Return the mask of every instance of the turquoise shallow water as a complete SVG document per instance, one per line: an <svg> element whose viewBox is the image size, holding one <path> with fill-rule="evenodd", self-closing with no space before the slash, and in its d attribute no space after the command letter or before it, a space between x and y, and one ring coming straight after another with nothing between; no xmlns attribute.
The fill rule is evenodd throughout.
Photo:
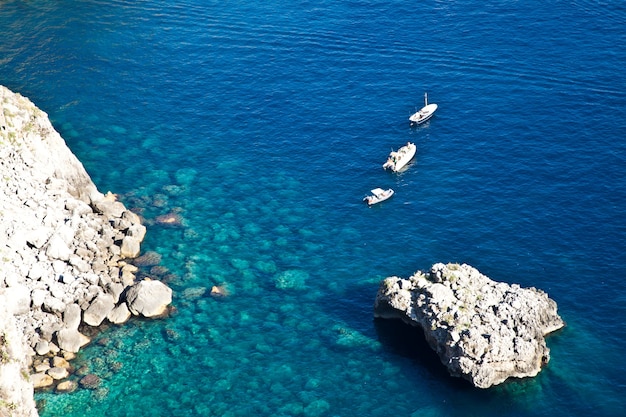
<svg viewBox="0 0 626 417"><path fill-rule="evenodd" d="M42 416L281 416L492 416L554 416L623 415L626 380L622 357L626 287L624 283L626 84L623 77L626 11L619 2L495 2L286 2L136 1L61 1L0 2L0 82L30 98L45 111L102 191L111 190L145 217L149 233L142 248L162 254L159 274L174 290L177 313L165 320L138 321L104 330L76 361L102 377L102 389L63 395L41 393ZM539 376L480 392L448 376L418 334L395 324L372 320L372 306L379 280L390 275L405 276L438 262L467 262L494 279L539 287L555 299L569 327L548 339L552 360ZM382 171L387 152L410 140L417 144L418 154L410 169L397 176ZM409 128L407 116L422 104L424 90L440 106L434 118L423 127ZM366 208L360 199L375 186L395 188L396 196L378 207ZM154 218L174 211L182 216L182 227L159 226ZM226 285L231 296L217 299L207 294L213 285Z"/></svg>

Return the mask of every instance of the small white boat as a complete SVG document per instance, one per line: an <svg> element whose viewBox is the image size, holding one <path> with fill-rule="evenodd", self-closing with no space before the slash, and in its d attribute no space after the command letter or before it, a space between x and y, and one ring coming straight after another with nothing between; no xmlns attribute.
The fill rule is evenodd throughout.
<svg viewBox="0 0 626 417"><path fill-rule="evenodd" d="M437 104L428 104L427 93L425 93L425 102L424 107L417 112L413 114L409 117L411 124L419 124L423 123L431 118L436 110L437 110L438 106Z"/></svg>
<svg viewBox="0 0 626 417"><path fill-rule="evenodd" d="M380 188L376 188L371 190L372 195L366 196L363 200L370 206L379 203L388 199L394 195L394 190L390 188L391 189L384 190Z"/></svg>
<svg viewBox="0 0 626 417"><path fill-rule="evenodd" d="M396 151L392 151L389 155L387 160L383 166L384 169L390 169L394 172L398 172L400 170L404 167L412 160L416 153L416 144L407 141L407 144L403 146Z"/></svg>

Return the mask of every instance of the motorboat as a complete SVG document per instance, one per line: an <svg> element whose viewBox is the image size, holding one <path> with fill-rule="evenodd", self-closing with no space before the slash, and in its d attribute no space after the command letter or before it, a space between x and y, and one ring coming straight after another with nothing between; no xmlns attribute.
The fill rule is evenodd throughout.
<svg viewBox="0 0 626 417"><path fill-rule="evenodd" d="M372 195L366 196L363 200L370 206L379 203L388 199L394 195L394 190L390 188L384 191L382 188L376 188L371 190Z"/></svg>
<svg viewBox="0 0 626 417"><path fill-rule="evenodd" d="M396 151L392 150L388 157L387 161L383 164L383 168L392 170L393 172L397 172L403 168L412 160L416 153L416 144L407 141L407 144L403 146Z"/></svg>
<svg viewBox="0 0 626 417"><path fill-rule="evenodd" d="M424 99L425 101L424 106L420 110L413 114L409 118L411 124L421 124L425 122L431 118L438 107L438 105L433 103L434 104L428 104L427 92L425 94Z"/></svg>

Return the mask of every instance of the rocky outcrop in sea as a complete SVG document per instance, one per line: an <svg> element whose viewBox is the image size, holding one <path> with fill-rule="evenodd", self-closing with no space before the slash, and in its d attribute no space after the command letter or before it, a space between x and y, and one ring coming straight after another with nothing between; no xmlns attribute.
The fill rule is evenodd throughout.
<svg viewBox="0 0 626 417"><path fill-rule="evenodd" d="M0 289L1 323L8 326L6 331L0 329L0 352L7 357L0 362L0 415L4 415L2 406L16 416L36 415L36 410L29 410L31 403L21 402L15 392L29 392L32 401L32 387L46 387L67 376L65 360L71 360L76 352L91 340L80 329L100 326L104 321L121 325L133 315L148 317L162 315L172 300L172 290L161 282L147 279L136 282L137 267L128 262L138 256L146 230L137 215L130 211L110 193L104 194L99 192L84 168L52 126L47 116L26 98L0 86ZM16 381L8 381L7 365L21 364L20 378ZM29 376L22 365L33 360L34 373ZM12 384L23 386L23 391L5 389ZM23 413L14 412L22 406L26 407Z"/></svg>
<svg viewBox="0 0 626 417"><path fill-rule="evenodd" d="M510 378L535 377L550 359L549 349L546 345L545 336L563 327L565 323L557 313L557 304L544 292L535 288L522 288L518 285L493 281L469 265L437 263L427 272L419 271L409 278L388 277L381 283L375 300L374 317L389 319L400 319L409 324L421 328L429 345L434 349L451 375L464 378L478 388L487 388L501 383Z"/></svg>

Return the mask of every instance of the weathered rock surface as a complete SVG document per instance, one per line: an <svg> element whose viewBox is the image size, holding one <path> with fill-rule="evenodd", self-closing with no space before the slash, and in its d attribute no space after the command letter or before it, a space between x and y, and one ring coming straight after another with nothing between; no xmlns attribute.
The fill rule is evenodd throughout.
<svg viewBox="0 0 626 417"><path fill-rule="evenodd" d="M74 353L78 352L80 348L84 346L90 342L90 339L76 329L61 329L56 332L56 337L59 348L65 351Z"/></svg>
<svg viewBox="0 0 626 417"><path fill-rule="evenodd" d="M469 265L447 264L434 264L428 273L418 271L408 279L393 277L386 278L381 284L375 302L374 317L400 319L409 324L422 328L429 344L437 353L451 375L464 378L480 388L486 388L499 384L512 377L534 377L549 360L549 351L544 337L566 325L557 313L557 304L542 291L534 288L522 288L516 284L511 285L491 280Z"/></svg>
<svg viewBox="0 0 626 417"><path fill-rule="evenodd" d="M138 216L130 211L111 193L103 194L99 192L84 168L52 126L46 114L26 98L0 86L0 203L0 256L3 260L0 272L0 306L4 306L6 313L0 312L0 326L14 324L20 336L11 341L11 347L23 346L18 363L27 363L38 354L70 357L90 340L78 330L81 325L98 326L110 317L116 322L123 322L128 314L126 300L119 296L135 283L136 267L126 263L125 258L137 257L146 231ZM47 386L52 381L65 373L59 369L48 372L40 362L41 370L34 373L27 385L31 388L17 409L24 406L24 412L11 412L16 417L37 415L32 398L32 384ZM12 404L13 389L3 389L15 384L6 368L14 365L0 362L0 404Z"/></svg>
<svg viewBox="0 0 626 417"><path fill-rule="evenodd" d="M31 381L28 377L28 367L26 349L22 334L18 329L13 311L9 311L7 307L9 303L1 288L0 290L0 408L0 416L8 415L19 417L33 417L38 415L33 397L34 388L33 383L38 381Z"/></svg>
<svg viewBox="0 0 626 417"><path fill-rule="evenodd" d="M163 315L166 311L167 306L172 302L172 290L160 281L146 279L130 287L126 295L127 304L130 312L136 315L141 315L145 317L153 317Z"/></svg>

